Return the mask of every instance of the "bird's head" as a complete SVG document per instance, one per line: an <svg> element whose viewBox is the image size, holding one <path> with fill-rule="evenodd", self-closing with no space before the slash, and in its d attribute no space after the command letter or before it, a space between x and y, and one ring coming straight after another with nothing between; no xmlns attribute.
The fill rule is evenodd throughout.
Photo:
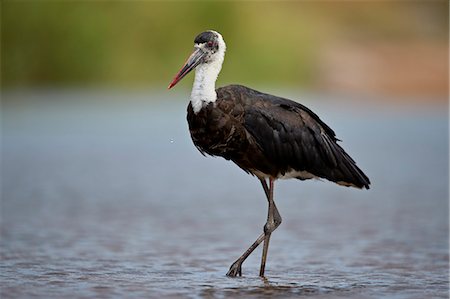
<svg viewBox="0 0 450 299"><path fill-rule="evenodd" d="M168 87L168 89L172 88L176 84L191 71L200 65L209 65L214 68L217 68L219 72L223 62L226 46L224 41L221 35L217 31L209 30L198 34L194 41L194 50Z"/></svg>

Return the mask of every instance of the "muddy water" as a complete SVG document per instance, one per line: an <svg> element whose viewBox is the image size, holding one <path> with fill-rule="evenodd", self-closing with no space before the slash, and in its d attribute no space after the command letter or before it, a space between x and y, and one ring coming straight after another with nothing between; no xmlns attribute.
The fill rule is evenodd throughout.
<svg viewBox="0 0 450 299"><path fill-rule="evenodd" d="M448 298L448 128L446 110L441 107L399 107L363 106L338 99L311 97L305 102L335 129L344 146L371 178L374 187L369 191L348 189L325 182L282 181L277 184L275 198L284 222L272 236L265 280L258 278L260 248L243 264L243 277L232 279L225 276L229 266L260 234L266 215L266 202L258 181L223 159L201 157L190 141L185 120L185 103L149 93L79 92L40 92L7 93L3 95L2 120L2 155L1 298L125 297L130 298L265 298L292 298L300 296L318 298Z"/></svg>

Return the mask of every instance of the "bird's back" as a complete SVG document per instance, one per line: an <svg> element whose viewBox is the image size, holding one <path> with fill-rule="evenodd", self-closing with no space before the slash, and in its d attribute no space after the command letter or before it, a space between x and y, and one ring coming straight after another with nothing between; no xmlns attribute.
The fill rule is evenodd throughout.
<svg viewBox="0 0 450 299"><path fill-rule="evenodd" d="M190 103L188 107L188 122L193 142L202 153L223 157L234 162L244 170L259 177L294 177L299 179L324 178L342 185L369 188L370 181L364 173L358 168L353 160L337 143L334 131L328 126L314 113L306 107L296 102L264 93L239 85L228 85L217 90L217 99L215 103L210 103L195 114Z"/></svg>

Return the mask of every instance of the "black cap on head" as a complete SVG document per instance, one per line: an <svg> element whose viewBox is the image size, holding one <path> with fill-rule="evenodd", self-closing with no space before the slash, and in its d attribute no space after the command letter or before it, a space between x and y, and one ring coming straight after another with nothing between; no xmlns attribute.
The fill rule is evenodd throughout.
<svg viewBox="0 0 450 299"><path fill-rule="evenodd" d="M206 43L206 42L215 40L217 38L214 32L208 31L206 31L201 33L195 38L194 43L199 44Z"/></svg>

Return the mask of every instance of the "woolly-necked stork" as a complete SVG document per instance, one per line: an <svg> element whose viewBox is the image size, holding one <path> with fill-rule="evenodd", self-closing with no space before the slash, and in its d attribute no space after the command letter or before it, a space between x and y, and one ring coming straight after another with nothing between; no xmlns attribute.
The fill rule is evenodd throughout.
<svg viewBox="0 0 450 299"><path fill-rule="evenodd" d="M279 226L282 220L273 198L274 184L276 179L296 178L302 180L317 178L323 178L341 185L369 189L370 182L368 177L357 167L355 162L337 142L334 131L319 118L316 114L306 107L294 101L264 93L239 85L230 85L215 89L215 83L223 63L226 46L220 33L210 30L199 34L194 41L194 51L168 87L170 89L195 68L195 78L187 111L187 119L191 136L194 144L202 154L222 157L233 162L246 172L257 177L261 183L268 201L268 216L262 233L257 239L231 266L227 275L232 276L242 275L241 265L260 243L264 242L259 276L264 277L266 260L271 233Z"/></svg>

